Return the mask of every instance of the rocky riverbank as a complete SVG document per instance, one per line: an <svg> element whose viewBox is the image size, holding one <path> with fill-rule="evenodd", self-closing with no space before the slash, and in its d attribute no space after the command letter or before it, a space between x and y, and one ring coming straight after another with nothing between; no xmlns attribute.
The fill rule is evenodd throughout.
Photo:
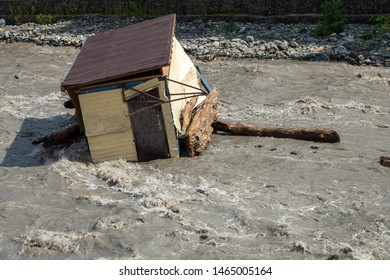
<svg viewBox="0 0 390 280"><path fill-rule="evenodd" d="M315 38L312 33L316 25L308 24L246 23L236 22L227 22L199 19L190 22L178 20L176 35L188 53L202 60L225 59L241 59L245 58L258 59L285 59L323 61L345 61L355 65L369 65L390 67L390 33L372 35L372 26L361 24L349 24L342 34L333 34L324 39ZM4 40L9 43L16 42L31 42L39 45L68 46L81 47L87 36L141 21L141 18L124 18L93 16L87 16L82 18L45 25L41 25L34 23L28 23L21 25L0 25L0 40Z"/></svg>

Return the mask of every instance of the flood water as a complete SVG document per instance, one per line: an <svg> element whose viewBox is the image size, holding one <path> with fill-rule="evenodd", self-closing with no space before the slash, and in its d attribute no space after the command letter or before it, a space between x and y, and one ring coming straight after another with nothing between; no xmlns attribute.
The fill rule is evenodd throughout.
<svg viewBox="0 0 390 280"><path fill-rule="evenodd" d="M216 61L205 63L196 61L208 82L220 89L219 119L242 121L260 126L332 128L340 134L341 143L332 144L284 139L214 135L208 148L200 157L159 160L143 163L135 163L117 160L95 164L91 163L85 138L72 145L48 148L32 145L31 141L64 127L74 122L73 110L65 109L62 104L68 97L59 91L61 81L78 53L78 49L0 43L0 259L333 259L390 259L390 168L379 165L379 156L390 154L390 68L359 67L338 63L283 61Z"/></svg>

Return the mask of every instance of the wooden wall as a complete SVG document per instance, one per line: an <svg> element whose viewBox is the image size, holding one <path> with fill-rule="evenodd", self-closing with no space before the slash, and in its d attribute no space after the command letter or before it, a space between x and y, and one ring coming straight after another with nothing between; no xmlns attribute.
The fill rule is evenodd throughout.
<svg viewBox="0 0 390 280"><path fill-rule="evenodd" d="M103 91L79 95L80 102L85 129L85 134L87 137L91 155L93 161L96 162L118 158L121 158L132 161L137 161L138 159L128 111L127 103L123 102L122 91L120 88L115 90Z"/></svg>

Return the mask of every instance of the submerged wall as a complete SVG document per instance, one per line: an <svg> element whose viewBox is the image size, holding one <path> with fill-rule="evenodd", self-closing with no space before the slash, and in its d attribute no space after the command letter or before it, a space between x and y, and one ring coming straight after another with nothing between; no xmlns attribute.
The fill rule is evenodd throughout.
<svg viewBox="0 0 390 280"><path fill-rule="evenodd" d="M151 14L163 14L175 12L180 15L202 15L225 14L236 14L259 15L265 16L270 15L307 14L311 14L320 13L320 5L326 0L137 0L133 1L121 0L102 0L98 1L94 0L0 0L0 15L8 15L17 14L32 15L41 13L46 14L62 14L101 13L114 13L120 11L125 11L130 12L134 7L132 2L136 2L141 9ZM343 3L348 14L385 14L390 13L390 0L344 0Z"/></svg>

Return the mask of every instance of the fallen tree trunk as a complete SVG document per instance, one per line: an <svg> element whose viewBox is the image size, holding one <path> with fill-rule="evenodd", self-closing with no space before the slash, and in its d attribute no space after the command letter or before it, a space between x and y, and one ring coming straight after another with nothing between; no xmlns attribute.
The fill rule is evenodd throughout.
<svg viewBox="0 0 390 280"><path fill-rule="evenodd" d="M64 129L49 135L47 135L38 139L33 141L32 144L38 144L43 143L43 146L46 148L56 145L64 144L68 143L72 143L75 138L81 135L79 123L76 123L69 126Z"/></svg>
<svg viewBox="0 0 390 280"><path fill-rule="evenodd" d="M247 124L240 122L225 122L217 120L212 123L213 128L217 131L221 131L227 133L236 135L249 136L271 137L280 138L290 138L294 139L311 141L320 142L324 142L331 143L340 142L340 138L337 132L333 130L329 129L311 129L289 128L265 128Z"/></svg>
<svg viewBox="0 0 390 280"><path fill-rule="evenodd" d="M216 120L217 114L217 108L218 98L219 92L217 88L213 88L211 92L207 96L203 104L195 113L192 119L189 127L187 131L186 145L187 149L187 153L192 157L198 155L204 151L210 141L213 130L212 123Z"/></svg>

